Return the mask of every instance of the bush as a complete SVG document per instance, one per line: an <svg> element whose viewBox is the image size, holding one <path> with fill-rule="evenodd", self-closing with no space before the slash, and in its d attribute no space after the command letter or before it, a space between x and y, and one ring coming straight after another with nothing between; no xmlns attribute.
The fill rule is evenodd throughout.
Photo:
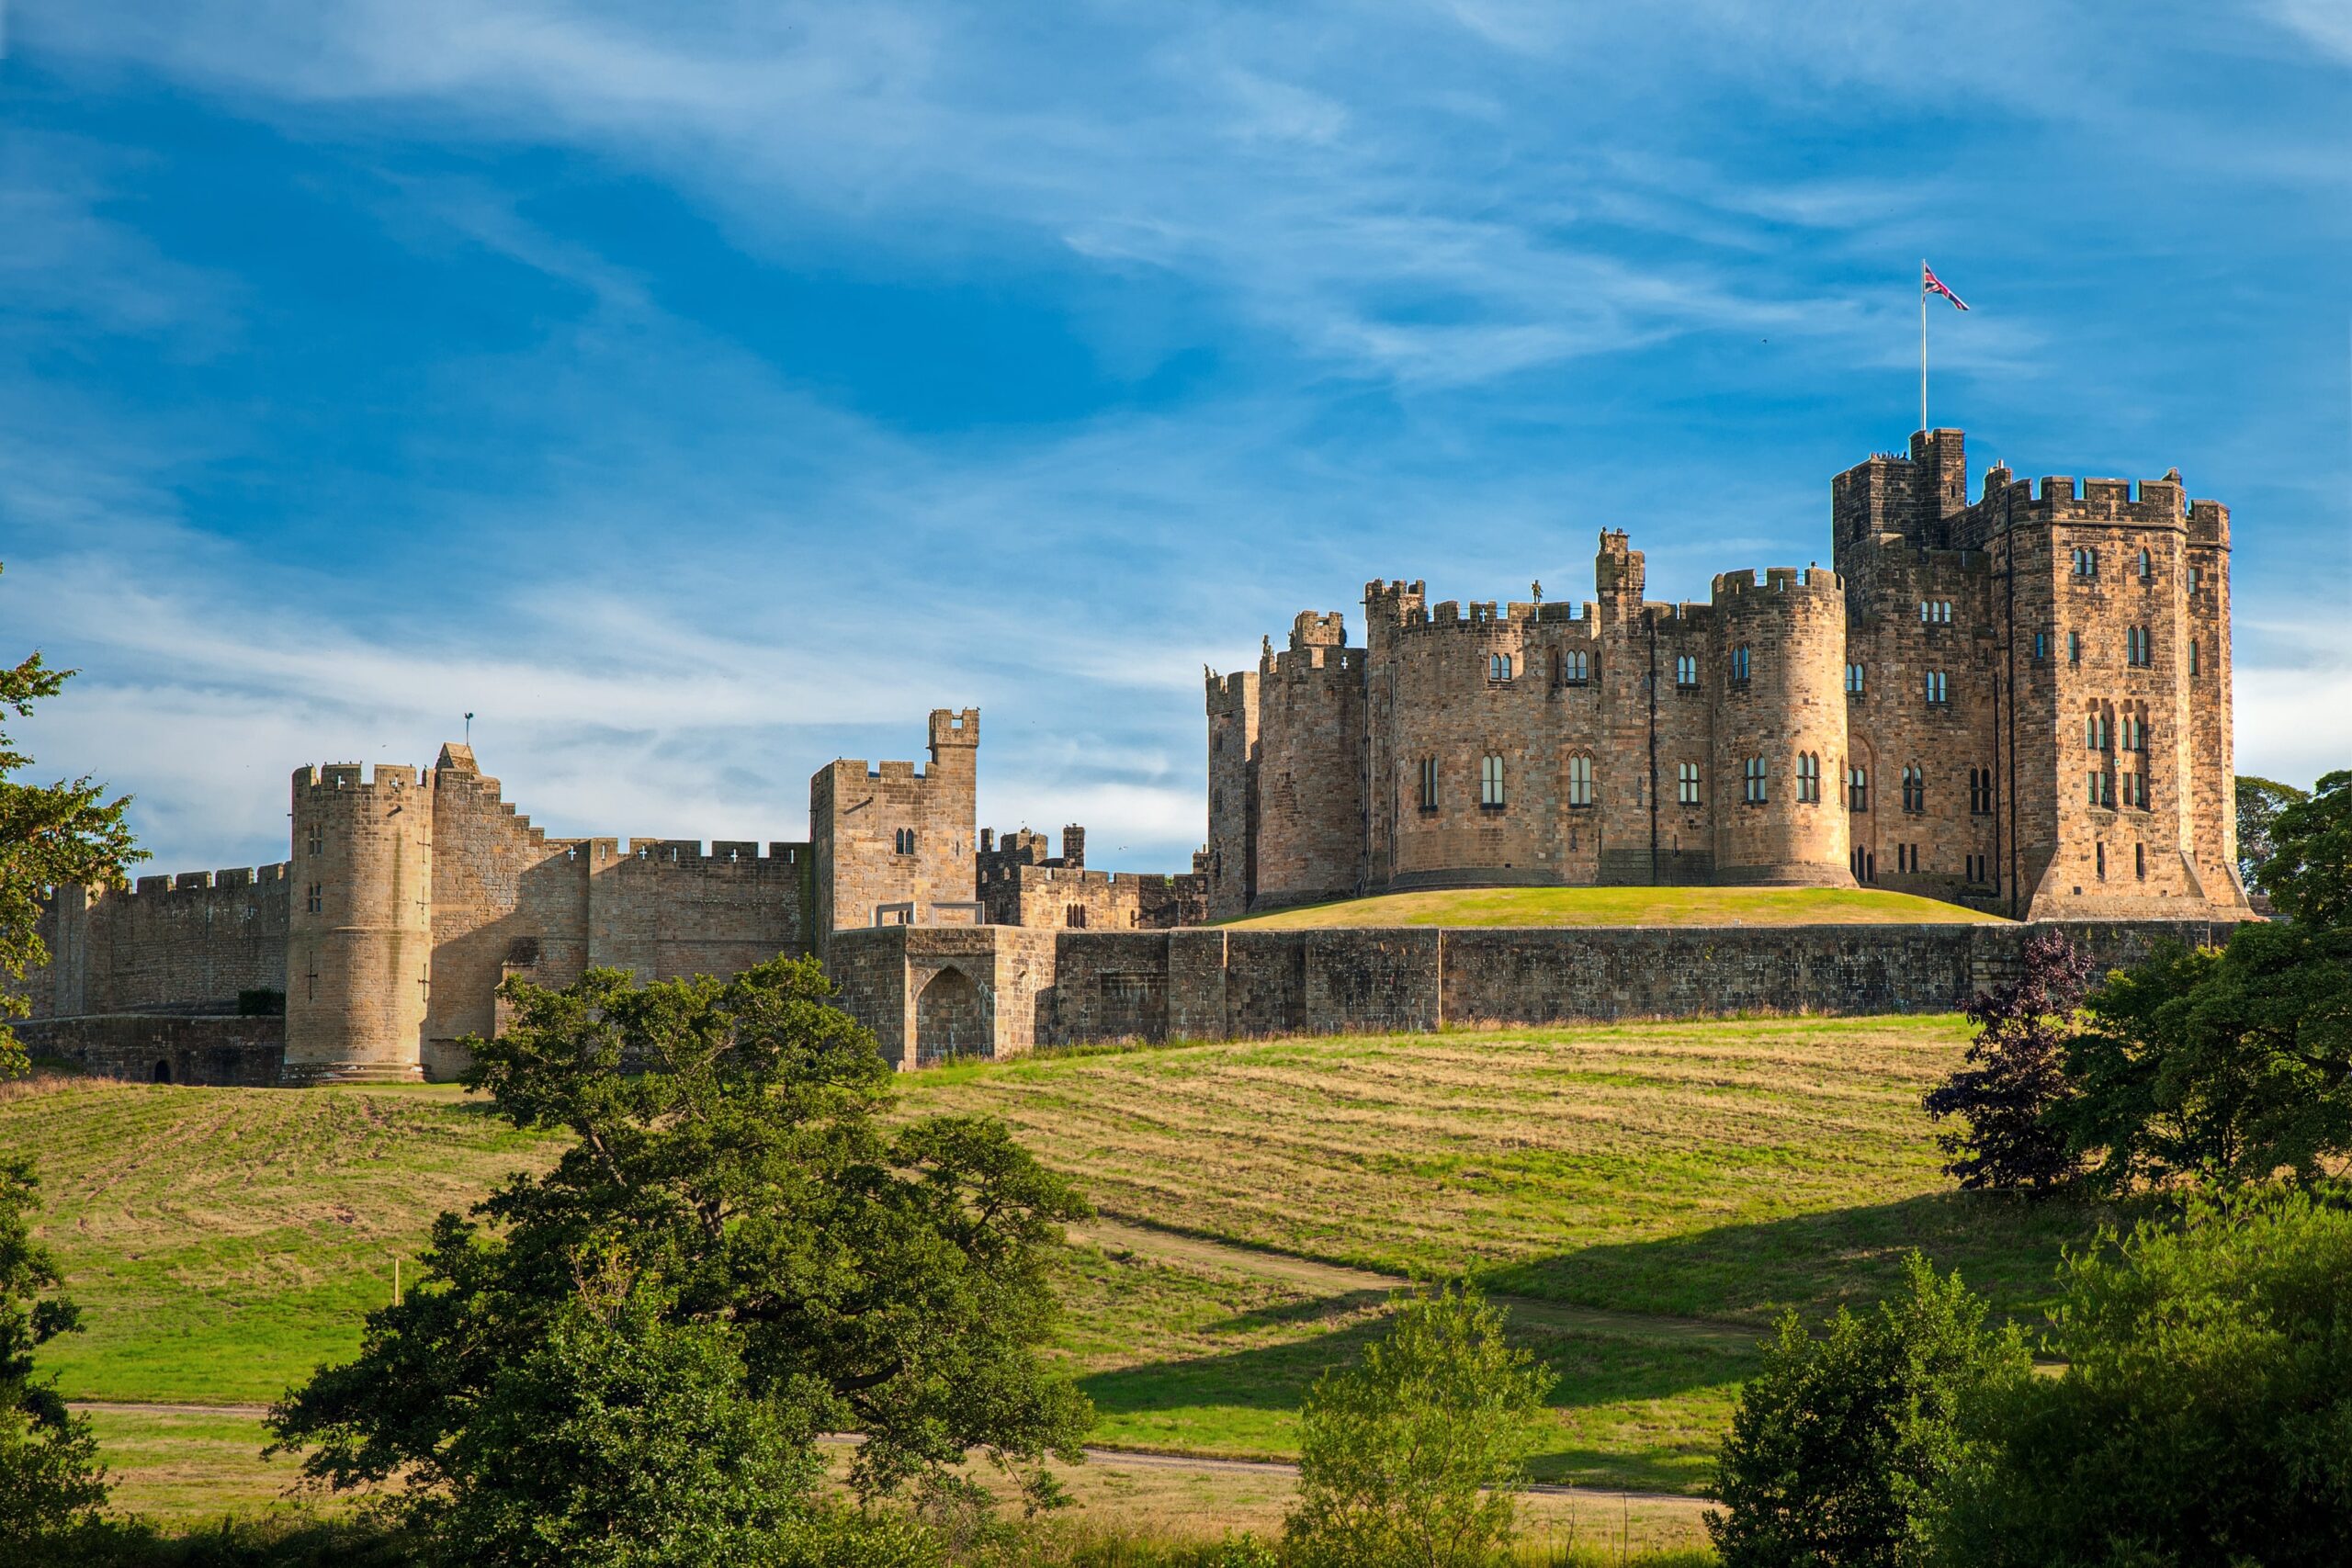
<svg viewBox="0 0 2352 1568"><path fill-rule="evenodd" d="M1761 1371L1744 1387L1719 1462L1713 1495L1726 1508L1708 1513L1707 1527L1726 1568L1849 1568L1918 1563L1932 1489L1965 1455L1961 1419L1969 1404L2031 1377L2031 1362L2018 1328L1988 1329L1985 1303L1915 1253L1905 1262L1907 1294L1860 1318L1841 1309L1816 1340L1792 1313L1782 1319Z"/></svg>
<svg viewBox="0 0 2352 1568"><path fill-rule="evenodd" d="M2272 1191L2193 1202L2177 1227L2145 1223L2067 1260L2049 1342L2069 1365L2063 1378L2029 1380L2007 1388L1981 1412L1983 1437L1944 1488L1933 1530L1941 1562L1971 1568L2258 1562L2272 1568L2342 1563L2352 1510L2352 1217L2341 1193Z"/></svg>
<svg viewBox="0 0 2352 1568"><path fill-rule="evenodd" d="M1326 1373L1310 1390L1302 1411L1299 1496L1284 1528L1290 1558L1304 1568L1465 1568L1495 1561L1510 1541L1521 1468L1552 1374L1504 1341L1502 1314L1467 1286L1402 1301L1385 1337L1369 1346L1360 1365Z"/></svg>
<svg viewBox="0 0 2352 1568"><path fill-rule="evenodd" d="M1964 1188L2051 1190L2071 1179L2081 1165L2064 1131L2050 1124L2049 1114L2069 1096L2064 1050L2088 979L2088 964L2059 931L2046 931L2029 937L2022 949L2023 972L2018 980L1967 996L1962 1010L1978 1031L1967 1052L1966 1065L1924 1098L1924 1108L1933 1122L1958 1116L1967 1130L1939 1134L1939 1145L1953 1159L1943 1168Z"/></svg>
<svg viewBox="0 0 2352 1568"><path fill-rule="evenodd" d="M37 1376L32 1352L55 1336L78 1330L78 1312L70 1303L47 1293L62 1281L52 1257L32 1238L31 1223L37 1209L38 1180L28 1160L0 1158L0 1561L56 1562L65 1560L64 1540L94 1527L107 1491L87 1421L71 1416L51 1380Z"/></svg>

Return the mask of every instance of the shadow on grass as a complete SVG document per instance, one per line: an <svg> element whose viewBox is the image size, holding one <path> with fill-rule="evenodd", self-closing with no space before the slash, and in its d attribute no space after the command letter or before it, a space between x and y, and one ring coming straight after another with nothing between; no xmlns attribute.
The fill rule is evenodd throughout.
<svg viewBox="0 0 2352 1568"><path fill-rule="evenodd" d="M1685 1235L1595 1246L1480 1271L1487 1291L1628 1312L1767 1323L1792 1305L1809 1317L1881 1299L1898 1285L1903 1258L1915 1248L1991 1300L1997 1311L2031 1321L2052 1295L2054 1272L2064 1247L2089 1243L2102 1221L2129 1222L2131 1211L2064 1199L2034 1200L2010 1194L1950 1191L1871 1205L1723 1226Z"/></svg>

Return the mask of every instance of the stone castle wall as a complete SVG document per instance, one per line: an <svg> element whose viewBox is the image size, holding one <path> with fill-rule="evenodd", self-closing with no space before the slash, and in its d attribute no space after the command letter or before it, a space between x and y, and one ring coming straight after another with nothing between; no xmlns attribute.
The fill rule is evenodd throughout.
<svg viewBox="0 0 2352 1568"><path fill-rule="evenodd" d="M1421 582L1367 583L1365 647L1351 649L1337 614L1302 614L1286 648L1250 673L1208 678L1211 899L1215 918L1357 893L1453 886L1710 882L1886 886L2033 918L2238 916L2248 908L2234 874L2225 507L2185 500L2177 471L2159 480L2020 481L1996 465L1972 504L1962 433L1938 429L1836 477L1830 497L1836 567L1724 574L1706 605L1645 601L1643 558L1619 531L1601 535L1592 604L1427 602Z"/></svg>
<svg viewBox="0 0 2352 1568"><path fill-rule="evenodd" d="M65 888L42 911L38 928L51 962L27 975L24 992L39 1012L51 1018L136 1012L235 1013L241 992L286 989L288 902L287 866L281 864L139 878L130 890Z"/></svg>

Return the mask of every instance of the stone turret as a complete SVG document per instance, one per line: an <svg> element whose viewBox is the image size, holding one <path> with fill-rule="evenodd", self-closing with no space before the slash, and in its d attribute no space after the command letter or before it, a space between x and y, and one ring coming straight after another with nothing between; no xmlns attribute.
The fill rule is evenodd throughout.
<svg viewBox="0 0 2352 1568"><path fill-rule="evenodd" d="M300 769L293 774L285 1075L287 1083L421 1080L432 958L432 794L424 775L412 769L379 766L368 780L358 763Z"/></svg>

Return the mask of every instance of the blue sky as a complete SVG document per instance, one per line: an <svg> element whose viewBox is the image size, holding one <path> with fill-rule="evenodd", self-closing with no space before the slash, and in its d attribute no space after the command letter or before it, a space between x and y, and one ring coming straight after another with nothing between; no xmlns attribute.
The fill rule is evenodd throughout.
<svg viewBox="0 0 2352 1568"><path fill-rule="evenodd" d="M1975 310L1936 316L1935 422L1967 427L1974 468L2186 479L2235 510L2240 766L2303 782L2352 758L2352 8L2340 4L1416 5L790 6L16 0L0 73L0 631L85 672L27 732L47 773L91 772L130 791L158 870L282 858L287 774L307 761L427 761L469 709L485 767L552 830L710 838L798 837L809 771L832 756L914 756L929 706L981 706L984 824L1087 822L1096 864L1174 869L1203 835L1201 667L1243 668L1299 608L1343 609L1358 636L1365 579L1426 577L1434 598L1588 597L1596 531L1630 528L1657 597L1703 598L1713 571L1826 558L1827 479L1916 424L1916 265L1924 254Z"/></svg>

